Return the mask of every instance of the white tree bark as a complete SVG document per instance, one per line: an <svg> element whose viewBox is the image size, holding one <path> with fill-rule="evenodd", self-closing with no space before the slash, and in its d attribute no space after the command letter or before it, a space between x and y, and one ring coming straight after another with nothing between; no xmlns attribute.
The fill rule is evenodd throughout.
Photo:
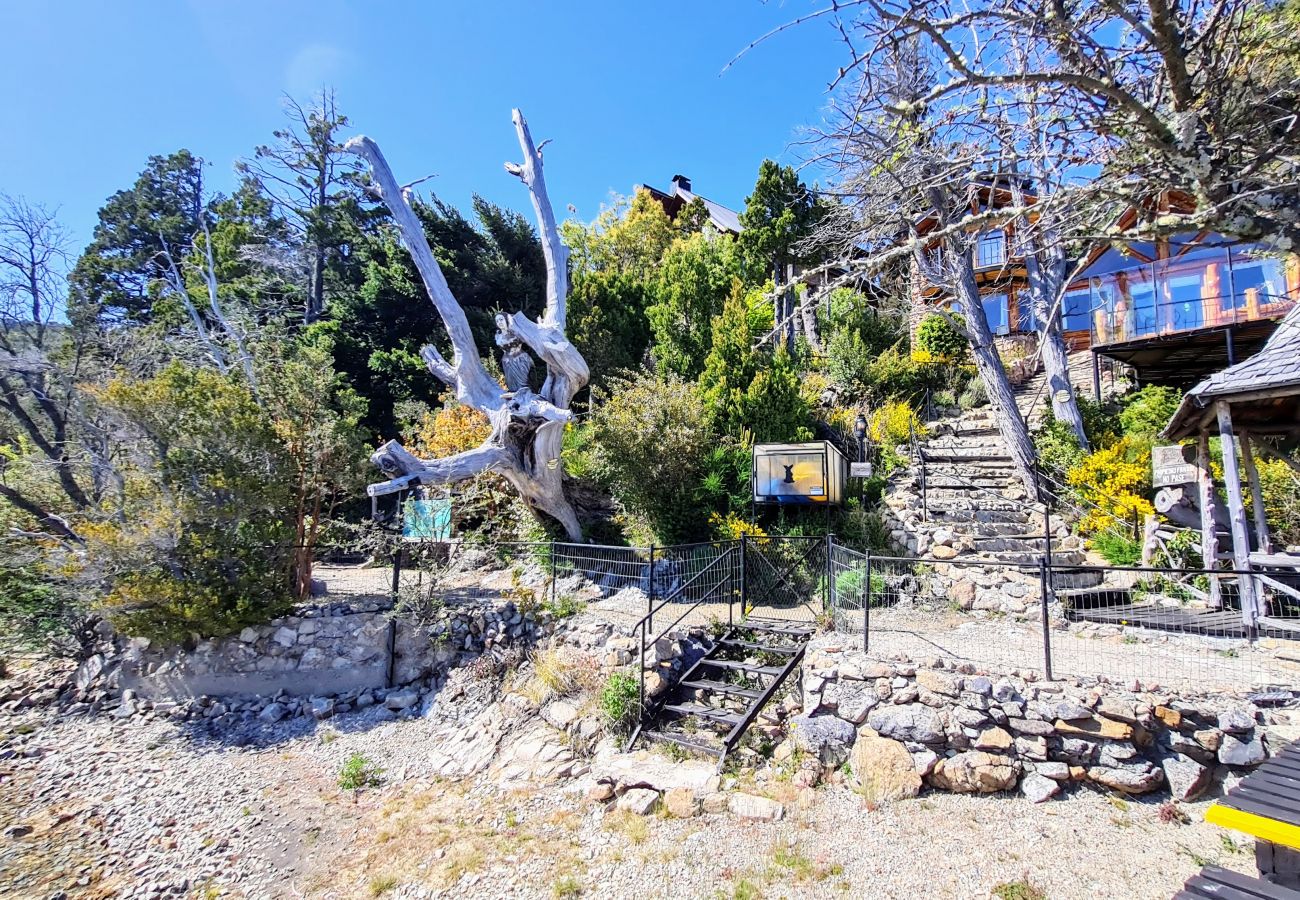
<svg viewBox="0 0 1300 900"><path fill-rule="evenodd" d="M453 357L449 363L432 345L422 349L422 356L433 374L453 388L458 400L487 414L493 428L487 440L478 448L438 460L420 460L395 441L388 442L370 457L389 479L368 487L370 496L390 494L424 484L452 484L491 470L502 475L513 485L535 514L546 514L560 523L570 540L581 540L581 527L564 493L561 457L564 428L573 416L568 409L574 396L590 379L587 363L565 335L568 291L567 248L562 244L545 185L541 157L520 110L511 113L524 157L523 164L506 163L506 170L520 178L529 191L538 222L547 271L547 304L537 323L518 312L500 319L507 342L519 342L544 362L548 373L540 390L508 391L486 372L465 314L449 288L416 216L378 146L366 136L354 137L344 148L367 161L377 194L392 214L452 343Z"/></svg>

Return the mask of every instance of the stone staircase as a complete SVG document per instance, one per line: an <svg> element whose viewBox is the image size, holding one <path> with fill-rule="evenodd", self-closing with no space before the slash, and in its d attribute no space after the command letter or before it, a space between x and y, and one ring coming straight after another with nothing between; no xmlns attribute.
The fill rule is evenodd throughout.
<svg viewBox="0 0 1300 900"><path fill-rule="evenodd" d="M918 445L925 463L915 459L907 472L894 476L884 503L893 541L913 554L938 560L930 592L963 608L1036 616L1041 585L1037 566L1046 549L1046 525L1051 525L1053 566L1080 566L1089 562L1081 540L1070 532L1069 523L1055 514L1045 520L1045 510L1025 488L1003 443L991 408L983 407L927 424L928 436ZM1050 405L1042 372L1021 385L1016 392L1018 411L1035 428ZM1070 570L1053 572L1055 590L1090 588L1102 583L1102 573ZM1091 392L1091 358L1087 351L1072 355L1070 362L1071 382Z"/></svg>

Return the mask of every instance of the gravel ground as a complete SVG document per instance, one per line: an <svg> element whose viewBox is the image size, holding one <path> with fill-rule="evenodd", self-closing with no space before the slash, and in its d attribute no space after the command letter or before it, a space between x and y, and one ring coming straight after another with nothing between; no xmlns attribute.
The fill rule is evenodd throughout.
<svg viewBox="0 0 1300 900"><path fill-rule="evenodd" d="M166 723L87 718L46 722L30 712L0 721L7 740L0 771L0 895L17 898L203 896L285 897L558 896L640 897L763 896L988 897L995 885L1025 879L1052 897L1167 897L1206 860L1249 871L1253 857L1203 820L1204 802L1185 806L1192 824L1162 824L1155 802L1123 801L1085 790L1038 807L1016 796L972 797L933 793L873 811L843 785L800 791L780 779L749 785L787 803L782 823L744 823L723 814L680 820L610 812L584 799L585 779L504 791L488 778L445 780L434 776L436 749L461 726L432 719L385 721L381 710L369 710L319 724L306 719L266 728L243 747ZM336 777L345 760L358 751L383 769L383 785L354 792L339 789Z"/></svg>

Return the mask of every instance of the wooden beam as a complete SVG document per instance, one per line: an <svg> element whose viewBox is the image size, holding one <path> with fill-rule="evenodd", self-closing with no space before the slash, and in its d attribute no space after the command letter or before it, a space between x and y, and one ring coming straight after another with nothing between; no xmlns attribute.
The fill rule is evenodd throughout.
<svg viewBox="0 0 1300 900"><path fill-rule="evenodd" d="M1252 501L1252 510L1259 552L1267 554L1272 552L1271 540L1265 512L1260 481L1251 445L1251 435L1243 430L1240 434L1240 445L1242 461L1246 472Z"/></svg>
<svg viewBox="0 0 1300 900"><path fill-rule="evenodd" d="M1241 572L1250 572L1250 549L1234 432L1229 404L1220 400L1215 406L1220 432L1225 482L1228 498L1228 510L1232 536L1234 568ZM1238 575L1243 622L1251 632L1255 628L1261 611L1255 595L1253 582L1249 574Z"/></svg>
<svg viewBox="0 0 1300 900"><path fill-rule="evenodd" d="M1204 569L1211 570L1217 568L1218 542L1214 511L1215 501L1209 451L1209 436L1207 431L1202 430L1198 437L1196 462L1198 495L1201 521L1201 548ZM1218 578L1212 574L1209 579L1209 607L1217 609L1222 607L1222 600Z"/></svg>

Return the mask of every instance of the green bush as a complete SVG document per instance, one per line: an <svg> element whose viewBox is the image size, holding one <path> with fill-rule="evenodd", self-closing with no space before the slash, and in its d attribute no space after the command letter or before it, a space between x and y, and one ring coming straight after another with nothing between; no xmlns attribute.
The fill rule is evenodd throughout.
<svg viewBox="0 0 1300 900"><path fill-rule="evenodd" d="M1120 566L1134 566L1141 560L1142 550L1141 544L1127 535L1112 531L1103 531L1094 535L1090 540L1091 547L1105 558L1111 565Z"/></svg>
<svg viewBox="0 0 1300 900"><path fill-rule="evenodd" d="M964 334L955 327L948 317L935 313L931 313L923 318L918 326L915 344L915 349L937 360L946 360L953 361L964 358L970 345Z"/></svg>
<svg viewBox="0 0 1300 900"><path fill-rule="evenodd" d="M1174 388L1154 385L1148 385L1124 398L1122 408L1118 414L1118 419L1124 435L1156 435L1162 430L1172 417L1182 397L1181 392Z"/></svg>
<svg viewBox="0 0 1300 900"><path fill-rule="evenodd" d="M379 767L362 754L358 752L348 757L341 768L338 777L338 784L341 789L348 790L358 790L365 787L379 786L382 782L382 775L383 769Z"/></svg>
<svg viewBox="0 0 1300 900"><path fill-rule="evenodd" d="M21 564L0 564L0 655L13 651L30 651L54 648L70 651L76 612L65 591L52 580L49 573L36 563Z"/></svg>
<svg viewBox="0 0 1300 900"><path fill-rule="evenodd" d="M639 682L633 674L625 672L615 672L608 677L602 688L599 699L599 705L610 729L617 733L626 734L631 732L641 715L639 694L640 694Z"/></svg>
<svg viewBox="0 0 1300 900"><path fill-rule="evenodd" d="M835 589L837 596L855 602L860 602L863 598L864 583L870 590L870 605L874 607L884 605L886 584L883 576L878 570L872 570L868 578L865 567L861 565L841 572L835 578Z"/></svg>

